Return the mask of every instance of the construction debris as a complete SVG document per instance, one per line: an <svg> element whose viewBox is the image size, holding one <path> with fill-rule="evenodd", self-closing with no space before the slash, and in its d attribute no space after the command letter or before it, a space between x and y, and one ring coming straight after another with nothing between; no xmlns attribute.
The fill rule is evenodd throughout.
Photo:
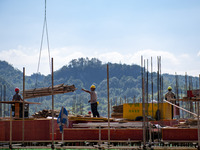
<svg viewBox="0 0 200 150"><path fill-rule="evenodd" d="M38 88L26 90L24 92L24 99L34 98L39 97L52 95L52 87L47 87L45 88ZM60 84L53 87L53 95L66 93L70 92L74 92L76 89L74 85L68 85Z"/></svg>
<svg viewBox="0 0 200 150"><path fill-rule="evenodd" d="M33 118L43 118L52 117L52 110L48 110L44 109L44 110L37 112L31 116L35 117ZM58 110L54 110L54 117L58 117L59 113L59 111Z"/></svg>

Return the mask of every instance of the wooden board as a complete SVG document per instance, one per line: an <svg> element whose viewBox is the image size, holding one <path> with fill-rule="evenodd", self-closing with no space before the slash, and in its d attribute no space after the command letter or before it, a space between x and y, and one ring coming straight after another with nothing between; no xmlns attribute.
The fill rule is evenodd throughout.
<svg viewBox="0 0 200 150"><path fill-rule="evenodd" d="M53 93L52 92L52 87L37 88L33 89L25 90L24 93L24 99L34 98L38 97L47 96L59 94L69 93L70 92L74 92L76 89L74 85L70 85L58 84L60 85L55 85L53 88Z"/></svg>
<svg viewBox="0 0 200 150"><path fill-rule="evenodd" d="M24 102L22 101L0 101L0 103L9 104L22 103ZM42 104L40 103L32 102L24 101L25 104Z"/></svg>

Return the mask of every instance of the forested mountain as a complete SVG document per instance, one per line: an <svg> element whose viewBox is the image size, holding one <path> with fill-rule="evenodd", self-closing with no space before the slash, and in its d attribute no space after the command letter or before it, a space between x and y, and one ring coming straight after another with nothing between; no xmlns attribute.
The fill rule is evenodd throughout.
<svg viewBox="0 0 200 150"><path fill-rule="evenodd" d="M96 89L98 95L99 107L100 114L105 117L107 110L107 64L104 64L99 60L95 58L91 59L85 58L87 59L82 58L78 59L74 59L68 64L64 66L58 70L54 72L54 85L64 83L69 85L74 84L77 89L74 93L70 93L55 95L55 108L59 109L63 106L70 110L74 113L86 113L90 109L90 105L88 104L89 96L90 95L80 90L83 88L89 89L92 84L95 84L97 88ZM109 76L110 98L113 105L125 99L130 102L132 102L134 96L138 103L142 95L141 89L142 85L141 80L141 67L137 65L115 64L109 62ZM11 100L14 93L14 88L18 87L22 90L23 78L23 73L11 65L4 61L0 61L0 94L1 92L4 99L4 93L6 93L6 100ZM26 76L26 89L42 87L47 87L51 86L51 75L46 76L39 74L34 74L30 76ZM33 101L40 102L43 104L39 106L31 106L30 113L43 109L51 109L51 96L47 96L28 100L29 101ZM167 92L167 88L170 84L175 90L176 80L175 75L163 74L163 93ZM177 76L178 80L179 90L179 94L185 93L185 76ZM157 89L157 74L153 71L153 90L155 99L156 99ZM194 88L198 87L198 78L194 77L190 77L190 85L193 85L193 89ZM151 75L149 72L148 78L149 97L151 97ZM3 92L5 88L6 92Z"/></svg>

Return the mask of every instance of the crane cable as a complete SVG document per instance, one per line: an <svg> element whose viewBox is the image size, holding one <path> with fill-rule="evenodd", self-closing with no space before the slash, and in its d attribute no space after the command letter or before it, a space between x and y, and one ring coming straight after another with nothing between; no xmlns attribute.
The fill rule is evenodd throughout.
<svg viewBox="0 0 200 150"><path fill-rule="evenodd" d="M38 79L39 69L40 65L41 55L43 44L44 34L46 28L46 35L47 41L48 51L49 61L50 73L51 71L51 67L50 52L49 41L48 32L46 14L46 0L45 1L45 13L43 26L42 35L40 49L39 57L37 71L36 78L35 89L37 86Z"/></svg>

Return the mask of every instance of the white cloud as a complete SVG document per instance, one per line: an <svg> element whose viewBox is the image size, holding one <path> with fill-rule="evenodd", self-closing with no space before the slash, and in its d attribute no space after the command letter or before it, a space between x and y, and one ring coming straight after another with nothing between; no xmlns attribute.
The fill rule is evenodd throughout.
<svg viewBox="0 0 200 150"><path fill-rule="evenodd" d="M151 66L151 56L153 59L153 71L157 71L157 56L161 56L161 68L163 73L175 74L175 73L184 75L186 71L190 75L198 76L200 72L198 68L200 61L196 58L190 59L193 57L188 54L181 54L177 56L172 53L164 51L157 51L149 49L143 50L138 51L134 53L128 54L123 51L119 52L112 51L104 53L99 50L95 49L95 51L80 47L65 47L61 48L51 49L51 55L54 59L54 70L58 70L64 65L68 64L72 59L76 59L81 57L86 58L86 57L90 58L94 57L100 59L104 63L110 62L115 63L136 64L140 65L141 61L141 55L145 59L149 61L149 71ZM38 61L39 57L39 50L30 48L25 48L21 46L16 49L6 50L0 52L0 60L4 60L8 62L18 69L23 70L24 66L26 69L26 75L30 75L37 72ZM41 54L40 67L39 72L46 75L50 73L50 66L48 53L48 49L43 49Z"/></svg>

